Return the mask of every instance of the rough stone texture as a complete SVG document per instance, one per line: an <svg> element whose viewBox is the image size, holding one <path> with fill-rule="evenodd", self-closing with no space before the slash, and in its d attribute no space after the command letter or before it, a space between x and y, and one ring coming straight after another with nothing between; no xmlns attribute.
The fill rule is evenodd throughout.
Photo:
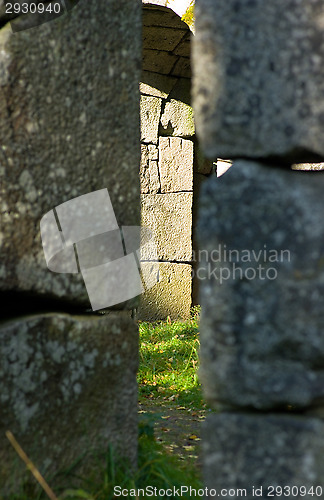
<svg viewBox="0 0 324 500"><path fill-rule="evenodd" d="M159 137L159 167L161 183L161 192L163 193L183 191L192 191L193 187L193 141L183 139L176 137L167 137L169 138Z"/></svg>
<svg viewBox="0 0 324 500"><path fill-rule="evenodd" d="M169 75L178 59L178 56L168 52L149 49L143 49L143 69L150 72L156 73L160 73L163 75Z"/></svg>
<svg viewBox="0 0 324 500"><path fill-rule="evenodd" d="M172 99L166 102L161 118L161 123L160 134L164 136L167 132L168 135L184 137L189 137L194 136L195 130L192 107L187 104L178 100Z"/></svg>
<svg viewBox="0 0 324 500"><path fill-rule="evenodd" d="M298 408L323 406L324 400L324 310L323 306L324 280L323 198L324 178L323 172L297 172L246 161L237 161L221 178L208 181L203 185L198 232L200 251L200 295L203 312L201 322L201 377L207 399L217 407L252 407L262 409L283 408L289 405ZM202 262L206 255L208 251L209 262Z"/></svg>
<svg viewBox="0 0 324 500"><path fill-rule="evenodd" d="M218 415L209 415L204 425L203 431L204 475L204 487L215 489L219 494L222 489L232 490L227 494L233 498L246 498L250 500L257 497L268 498L270 493L275 497L281 496L291 498L311 498L311 495L302 495L303 489L296 491L296 487L306 486L308 492L313 485L315 494L317 486L323 486L324 464L323 456L324 452L324 424L322 420L289 414L241 414L223 413ZM267 488L271 486L276 487L295 486L294 490L282 489L282 496ZM247 494L240 494L237 489L245 489ZM314 497L322 497L321 491L317 489L318 493ZM253 495L253 486L258 493ZM211 495L205 498L215 498ZM262 495L259 490L262 486Z"/></svg>
<svg viewBox="0 0 324 500"><path fill-rule="evenodd" d="M180 57L177 61L172 70L172 75L180 77L185 78L191 79L192 74L191 73L191 66L190 59L186 57Z"/></svg>
<svg viewBox="0 0 324 500"><path fill-rule="evenodd" d="M153 143L157 144L158 140L158 131L161 113L161 109L162 99L150 96L141 96L141 141L148 143Z"/></svg>
<svg viewBox="0 0 324 500"><path fill-rule="evenodd" d="M174 53L177 55L188 57L188 54L190 54L191 46L191 37L187 36L183 41L182 39L182 43L177 46L174 50ZM193 32L193 28L191 27L190 28Z"/></svg>
<svg viewBox="0 0 324 500"><path fill-rule="evenodd" d="M147 48L172 52L179 44L186 34L186 32L175 28L171 28L163 26L151 26L146 28L143 32L143 49Z"/></svg>
<svg viewBox="0 0 324 500"><path fill-rule="evenodd" d="M197 132L208 157L236 158L240 157L261 158L278 158L285 163L322 161L324 153L324 109L323 105L324 85L324 45L323 38L324 6L322 0L287 0L284 8L281 0L266 3L262 0L200 0L196 6L196 35L193 40L194 104Z"/></svg>
<svg viewBox="0 0 324 500"><path fill-rule="evenodd" d="M188 318L190 314L192 281L191 278L191 265L185 264L160 262L158 268L153 262L142 262L141 266L146 273L152 273L155 277L158 273L158 283L152 288L146 291L141 297L138 313L142 321L155 321L168 316L173 320L181 318Z"/></svg>
<svg viewBox="0 0 324 500"><path fill-rule="evenodd" d="M0 164L0 216L1 220L0 241L0 290L22 290L89 304L82 276L48 272L40 239L39 223L42 216L56 206L75 197L107 187L120 225L138 225L140 216L138 169L140 159L139 140L139 102L141 9L139 1L98 0L94 3L81 1L70 14L32 29L12 34L9 24L2 28L0 35L0 129L1 141Z"/></svg>
<svg viewBox="0 0 324 500"><path fill-rule="evenodd" d="M151 229L153 232L157 246L158 259L161 260L186 262L190 262L192 257L192 243L191 239L192 225L191 208L192 210L192 193L166 193L168 194L149 195L142 195L142 225ZM152 255L143 253L142 260L152 260Z"/></svg>
<svg viewBox="0 0 324 500"><path fill-rule="evenodd" d="M140 179L141 193L157 193L160 189L160 182L158 168L158 149L153 145L149 145L141 144L141 156Z"/></svg>
<svg viewBox="0 0 324 500"><path fill-rule="evenodd" d="M105 451L109 443L134 464L136 459L137 437L137 394L136 373L138 362L138 332L134 322L123 313L100 316L72 316L64 314L48 314L17 319L2 323L0 341L0 382L1 386L0 403L0 496L11 493L25 481L34 483L30 475L5 436L5 431L10 430L43 475L47 478L60 469L70 465L85 452L92 450ZM80 463L79 473L91 464L89 457Z"/></svg>

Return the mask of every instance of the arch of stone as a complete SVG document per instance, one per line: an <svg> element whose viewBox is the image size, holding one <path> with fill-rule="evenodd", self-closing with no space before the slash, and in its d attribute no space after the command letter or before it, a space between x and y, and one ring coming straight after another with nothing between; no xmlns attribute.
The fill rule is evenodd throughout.
<svg viewBox="0 0 324 500"><path fill-rule="evenodd" d="M141 190L142 224L152 229L155 235L158 249L159 268L157 285L142 294L138 315L138 319L149 320L165 319L169 315L172 319L189 317L191 307L197 304L199 279L195 278L198 264L195 236L197 201L201 184L205 178L215 173L217 164L218 174L229 162L206 160L201 152L196 135L191 98L191 64L190 55L193 33L189 26L180 19L191 2L180 2L152 1L144 0L143 5L143 61L140 89L141 93L141 167L140 172ZM144 254L142 264L145 270L152 268L152 273L157 272L145 258Z"/></svg>
<svg viewBox="0 0 324 500"><path fill-rule="evenodd" d="M191 306L198 304L200 265L201 257L205 254L198 249L196 238L197 209L200 188L204 180L212 175L221 176L231 165L231 161L218 158L206 159L202 151L196 134L192 104L192 87L191 50L194 26L189 27L181 18L191 4L190 0L169 2L165 0L143 0L143 52L140 90L141 94L141 166L140 170L141 192L142 224L154 232L158 248L159 269L155 268L143 258L142 265L146 272L157 274L158 283L143 294L137 315L141 320L155 320L164 319L169 315L172 319L189 317ZM292 167L301 170L322 170L323 163L302 163Z"/></svg>

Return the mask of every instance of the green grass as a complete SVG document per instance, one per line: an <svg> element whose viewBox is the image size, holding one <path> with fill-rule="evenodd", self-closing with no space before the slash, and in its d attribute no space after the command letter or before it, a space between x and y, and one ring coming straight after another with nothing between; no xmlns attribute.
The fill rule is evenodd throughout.
<svg viewBox="0 0 324 500"><path fill-rule="evenodd" d="M195 308L191 319L183 322L177 321L170 324L168 322L148 323L139 323L140 339L140 365L138 373L139 393L141 397L151 397L175 400L180 404L191 405L198 409L204 406L200 385L197 375L199 343L199 310Z"/></svg>

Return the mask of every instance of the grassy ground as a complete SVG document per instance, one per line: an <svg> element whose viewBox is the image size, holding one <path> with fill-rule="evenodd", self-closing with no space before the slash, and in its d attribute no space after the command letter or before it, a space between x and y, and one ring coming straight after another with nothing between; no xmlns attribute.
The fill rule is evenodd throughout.
<svg viewBox="0 0 324 500"><path fill-rule="evenodd" d="M203 399L201 388L197 375L199 343L199 308L193 311L191 320L183 322L140 323L140 365L138 374L139 392L139 403L140 413L155 418L155 436L157 441L162 443L164 450L177 458L179 466L194 466L193 476L198 480L201 474L201 443L200 436L201 424L210 410Z"/></svg>
<svg viewBox="0 0 324 500"><path fill-rule="evenodd" d="M161 489L185 486L196 488L201 487L200 472L200 426L208 410L202 396L201 389L197 376L199 341L199 312L196 308L190 320L182 322L139 323L140 337L140 365L138 374L139 392L140 433L139 440L139 468L136 474L132 473L125 462L114 456L112 450L108 450L103 458L98 459L98 467L95 477L82 479L73 477L73 468L70 472L71 488L60 490L59 483L59 475L54 478L48 478L60 500L67 499L109 500L114 498L114 486L119 485L126 489L145 489L148 485ZM38 485L34 492L22 492L18 495L7 500L41 500L48 498ZM156 498L165 498L157 494ZM182 498L190 498L184 494Z"/></svg>
<svg viewBox="0 0 324 500"><path fill-rule="evenodd" d="M197 375L199 342L198 311L194 309L192 319L184 322L139 323L140 337L140 365L138 374L139 392L140 398L150 397L162 400L176 401L180 405L189 405L198 410L205 408Z"/></svg>

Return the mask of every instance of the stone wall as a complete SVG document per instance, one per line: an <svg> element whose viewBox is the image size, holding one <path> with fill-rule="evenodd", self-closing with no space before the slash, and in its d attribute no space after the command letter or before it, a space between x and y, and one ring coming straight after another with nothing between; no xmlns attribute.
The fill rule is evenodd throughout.
<svg viewBox="0 0 324 500"><path fill-rule="evenodd" d="M323 293L324 273L323 200L324 178L322 167L311 169L310 162L323 162L324 54L322 22L324 18L324 7L321 1L288 0L283 10L281 0L269 2L244 0L196 0L196 35L194 41L194 107L198 136L206 155L233 158L233 165L221 178L207 181L202 189L198 227L199 249L205 253L200 270L205 277L201 284L201 377L207 401L219 412L207 418L204 433L204 479L208 498L225 488L233 499L277 496L298 497L323 496L324 454L323 425L323 384L324 322Z"/></svg>
<svg viewBox="0 0 324 500"><path fill-rule="evenodd" d="M160 97L149 95L150 89L142 84L141 109L141 168L140 172L142 208L142 224L151 228L154 232L157 244L159 262L159 277L157 285L142 295L139 316L144 319L161 319L169 315L173 317L186 317L190 314L191 300L192 222L193 184L194 128L191 106L173 98L172 92L168 95L160 93ZM177 80L181 85L186 85L186 80ZM156 94L156 89L152 89L152 93ZM145 266L151 263L141 262Z"/></svg>
<svg viewBox="0 0 324 500"><path fill-rule="evenodd" d="M149 320L171 318L187 318L196 295L193 280L193 229L195 224L194 191L198 191L201 179L212 171L212 163L204 161L197 145L193 113L191 105L191 82L190 45L192 35L187 25L170 9L147 4L143 5L143 65L142 82L140 86L141 96L141 167L140 171L142 210L142 224L149 227L154 231L158 248L159 269L158 284L143 295L138 313L139 318ZM143 257L142 266L150 266Z"/></svg>
<svg viewBox="0 0 324 500"><path fill-rule="evenodd" d="M135 226L140 224L140 195L138 173L140 158L139 94L141 42L141 1L97 0L93 2L80 1L69 14L33 28L14 33L3 18L0 36L0 144L0 195L0 285L1 307L0 342L0 497L10 495L23 485L32 488L35 483L5 436L5 431L10 430L44 476L51 477L53 473L70 465L85 452L107 449L109 443L135 466L137 451L137 393L136 376L138 349L138 331L129 314L135 304L125 303L103 316L92 311L82 275L78 273L76 254L61 219L53 219L58 238L55 243L75 266L74 274L50 271L46 265L40 231L40 223L44 215L72 199L107 188L119 225ZM92 231L105 222L107 213L104 203L95 207L91 204L84 204L84 215L93 219ZM83 228L84 219L79 211L71 211L72 227ZM94 266L111 259L99 251L90 255ZM91 464L88 458L80 464L79 473ZM89 256L83 248L83 259Z"/></svg>

